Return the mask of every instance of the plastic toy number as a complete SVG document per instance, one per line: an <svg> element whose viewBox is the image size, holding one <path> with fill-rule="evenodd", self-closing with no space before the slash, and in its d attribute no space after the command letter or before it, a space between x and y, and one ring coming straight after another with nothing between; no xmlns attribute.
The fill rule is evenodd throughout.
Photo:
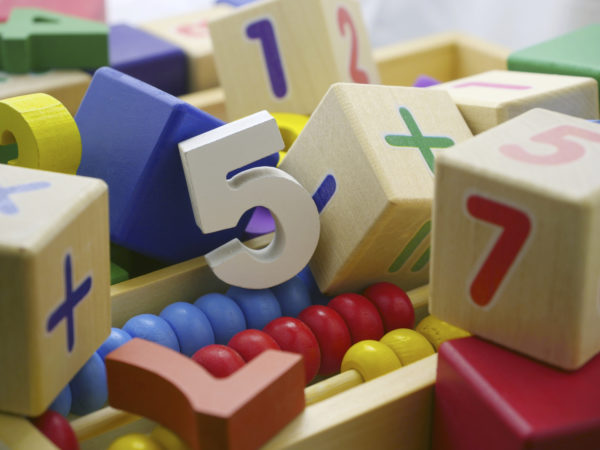
<svg viewBox="0 0 600 450"><path fill-rule="evenodd" d="M348 28L351 36L351 45L350 68L350 74L353 81L359 83L369 83L369 78L367 72L358 67L358 40L355 26L349 13L344 7L339 7L337 11L337 18L339 31L343 37L346 33L346 28Z"/></svg>
<svg viewBox="0 0 600 450"><path fill-rule="evenodd" d="M512 159L523 162L538 165L559 165L568 163L579 159L585 154L585 150L583 146L577 142L566 139L568 136L577 137L586 140L600 143L600 134L570 125L564 125L555 127L531 137L531 141L551 145L555 147L556 151L550 154L543 155L533 154L517 144L508 144L502 145L499 149L502 154Z"/></svg>
<svg viewBox="0 0 600 450"><path fill-rule="evenodd" d="M259 250L248 249L237 238L206 254L207 261L218 278L232 285L255 289L271 287L289 279L301 270L308 262L315 250L320 234L319 214L310 194L290 175L279 169L268 167L259 167L246 170L227 180L226 173L276 152L284 147L275 119L266 112L262 111L202 134L179 144L185 174L197 224L206 234L235 226L244 212L255 206L262 206L270 210L275 220L276 230L275 236L268 246Z"/></svg>
<svg viewBox="0 0 600 450"><path fill-rule="evenodd" d="M531 221L526 213L509 205L477 195L470 195L467 199L467 210L474 218L502 227L502 232L484 261L476 275L469 289L472 300L478 305L483 307L490 303L509 270L514 263L523 247L531 231Z"/></svg>
<svg viewBox="0 0 600 450"><path fill-rule="evenodd" d="M286 79L282 62L273 25L270 19L264 18L249 24L246 28L246 35L251 39L259 39L262 46L263 54L273 93L277 98L284 98L288 91Z"/></svg>

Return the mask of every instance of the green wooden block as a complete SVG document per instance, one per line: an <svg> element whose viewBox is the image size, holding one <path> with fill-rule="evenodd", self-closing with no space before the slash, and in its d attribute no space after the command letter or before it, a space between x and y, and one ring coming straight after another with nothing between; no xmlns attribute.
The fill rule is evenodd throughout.
<svg viewBox="0 0 600 450"><path fill-rule="evenodd" d="M116 284L129 279L129 273L124 269L120 266L111 261L111 285Z"/></svg>
<svg viewBox="0 0 600 450"><path fill-rule="evenodd" d="M26 8L14 8L7 22L0 24L0 67L7 72L16 73L36 72L53 68L73 68L94 69L108 64L108 26L102 23L38 9Z"/></svg>
<svg viewBox="0 0 600 450"><path fill-rule="evenodd" d="M600 40L600 25L592 25L524 49L512 53L508 59L508 70L569 75L582 76L594 78L600 85L600 52L597 45Z"/></svg>

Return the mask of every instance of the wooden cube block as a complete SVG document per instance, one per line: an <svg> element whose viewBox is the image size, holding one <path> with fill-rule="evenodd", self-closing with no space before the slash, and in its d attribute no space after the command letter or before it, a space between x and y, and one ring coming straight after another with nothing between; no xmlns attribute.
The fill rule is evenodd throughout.
<svg viewBox="0 0 600 450"><path fill-rule="evenodd" d="M455 102L473 133L477 134L508 120L536 107L543 108L587 119L596 119L598 115L598 84L594 79L586 77L567 76L510 71L491 71L438 85L431 88L446 90Z"/></svg>
<svg viewBox="0 0 600 450"><path fill-rule="evenodd" d="M374 49L374 56L380 75L382 84L411 86L419 76L426 75L444 82L495 69L502 70L506 69L506 60L511 51L506 48L463 33L445 32L414 39Z"/></svg>
<svg viewBox="0 0 600 450"><path fill-rule="evenodd" d="M406 290L422 285L428 281L429 237L431 205L433 193L434 153L472 136L448 93L417 88L391 87L340 83L332 86L289 151L280 167L296 178L309 192L313 192L326 176L333 177L337 189L321 213L321 238L310 265L321 290L329 294L359 290L374 282L389 281L397 283Z"/></svg>
<svg viewBox="0 0 600 450"><path fill-rule="evenodd" d="M217 86L218 81L213 54L213 47L207 21L228 15L234 9L229 5L217 5L209 9L153 21L138 25L141 29L153 34L179 47L186 53L188 60L188 91L193 92Z"/></svg>
<svg viewBox="0 0 600 450"><path fill-rule="evenodd" d="M565 373L474 337L445 342L440 348L435 389L435 403L433 445L433 450L523 450L528 449L547 450L596 449L600 440L600 389L597 381L600 376L600 356L596 357L577 372Z"/></svg>
<svg viewBox="0 0 600 450"><path fill-rule="evenodd" d="M41 73L17 74L9 74L5 72L0 72L0 99L35 93L45 93L54 97L66 106L71 114L75 114L88 87L91 79L90 75L82 71L74 70L53 70Z"/></svg>
<svg viewBox="0 0 600 450"><path fill-rule="evenodd" d="M597 125L584 120L541 109L534 109L440 155L437 161L432 250L431 314L490 340L538 359L566 369L577 369L600 351L600 304L598 297L600 282L600 183L596 170L600 162L600 131Z"/></svg>
<svg viewBox="0 0 600 450"><path fill-rule="evenodd" d="M600 84L600 55L593 43L600 39L600 24L594 24L555 38L512 53L508 59L508 70L549 73L568 75L584 76L593 78Z"/></svg>
<svg viewBox="0 0 600 450"><path fill-rule="evenodd" d="M262 109L273 111L310 114L332 83L339 81L351 81L363 83L378 83L379 77L372 56L367 32L362 20L359 4L353 0L267 0L244 7L225 17L210 23L210 27L219 79L225 91L227 110L230 119L240 118Z"/></svg>
<svg viewBox="0 0 600 450"><path fill-rule="evenodd" d="M33 416L41 414L102 343L110 331L108 216L107 188L103 181L45 171L0 165L0 271L0 338L3 344L0 348L0 360L6 369L0 375L0 410Z"/></svg>
<svg viewBox="0 0 600 450"><path fill-rule="evenodd" d="M188 72L186 55L180 48L154 35L144 31L127 25L122 24L110 26L109 37L110 66L122 72L147 83L172 95L184 95L187 91L187 80Z"/></svg>

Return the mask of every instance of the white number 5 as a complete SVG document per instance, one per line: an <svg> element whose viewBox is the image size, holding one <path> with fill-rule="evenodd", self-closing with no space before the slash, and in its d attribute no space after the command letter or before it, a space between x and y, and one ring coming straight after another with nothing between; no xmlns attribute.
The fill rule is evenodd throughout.
<svg viewBox="0 0 600 450"><path fill-rule="evenodd" d="M197 224L206 234L235 226L244 212L255 206L262 206L270 210L275 220L276 228L275 236L268 246L259 250L249 249L237 239L232 240L205 255L207 261L217 277L227 283L241 287L257 289L274 286L290 279L306 265L314 252L319 238L320 228L318 211L310 195L292 176L281 170L271 167L260 167L248 169L227 180L226 176L229 172L283 149L284 143L274 118L264 110L179 143L180 153Z"/></svg>

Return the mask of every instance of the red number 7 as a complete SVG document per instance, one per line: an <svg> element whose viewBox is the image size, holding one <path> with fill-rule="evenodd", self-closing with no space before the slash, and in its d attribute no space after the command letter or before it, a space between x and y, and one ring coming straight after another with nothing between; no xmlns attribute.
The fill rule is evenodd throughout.
<svg viewBox="0 0 600 450"><path fill-rule="evenodd" d="M474 194L467 197L467 210L474 218L500 226L503 230L490 252L481 266L470 287L470 294L473 301L480 306L485 306L489 304L524 245L530 233L531 227L531 221L526 213L511 206Z"/></svg>
<svg viewBox="0 0 600 450"><path fill-rule="evenodd" d="M499 149L501 153L510 158L522 162L539 165L559 165L568 163L576 160L584 156L585 150L581 144L566 139L567 136L572 136L594 142L600 143L600 134L570 125L563 125L555 127L531 137L531 141L549 144L556 147L556 151L550 154L544 155L537 155L529 152L519 145L513 144L508 144L502 145Z"/></svg>

